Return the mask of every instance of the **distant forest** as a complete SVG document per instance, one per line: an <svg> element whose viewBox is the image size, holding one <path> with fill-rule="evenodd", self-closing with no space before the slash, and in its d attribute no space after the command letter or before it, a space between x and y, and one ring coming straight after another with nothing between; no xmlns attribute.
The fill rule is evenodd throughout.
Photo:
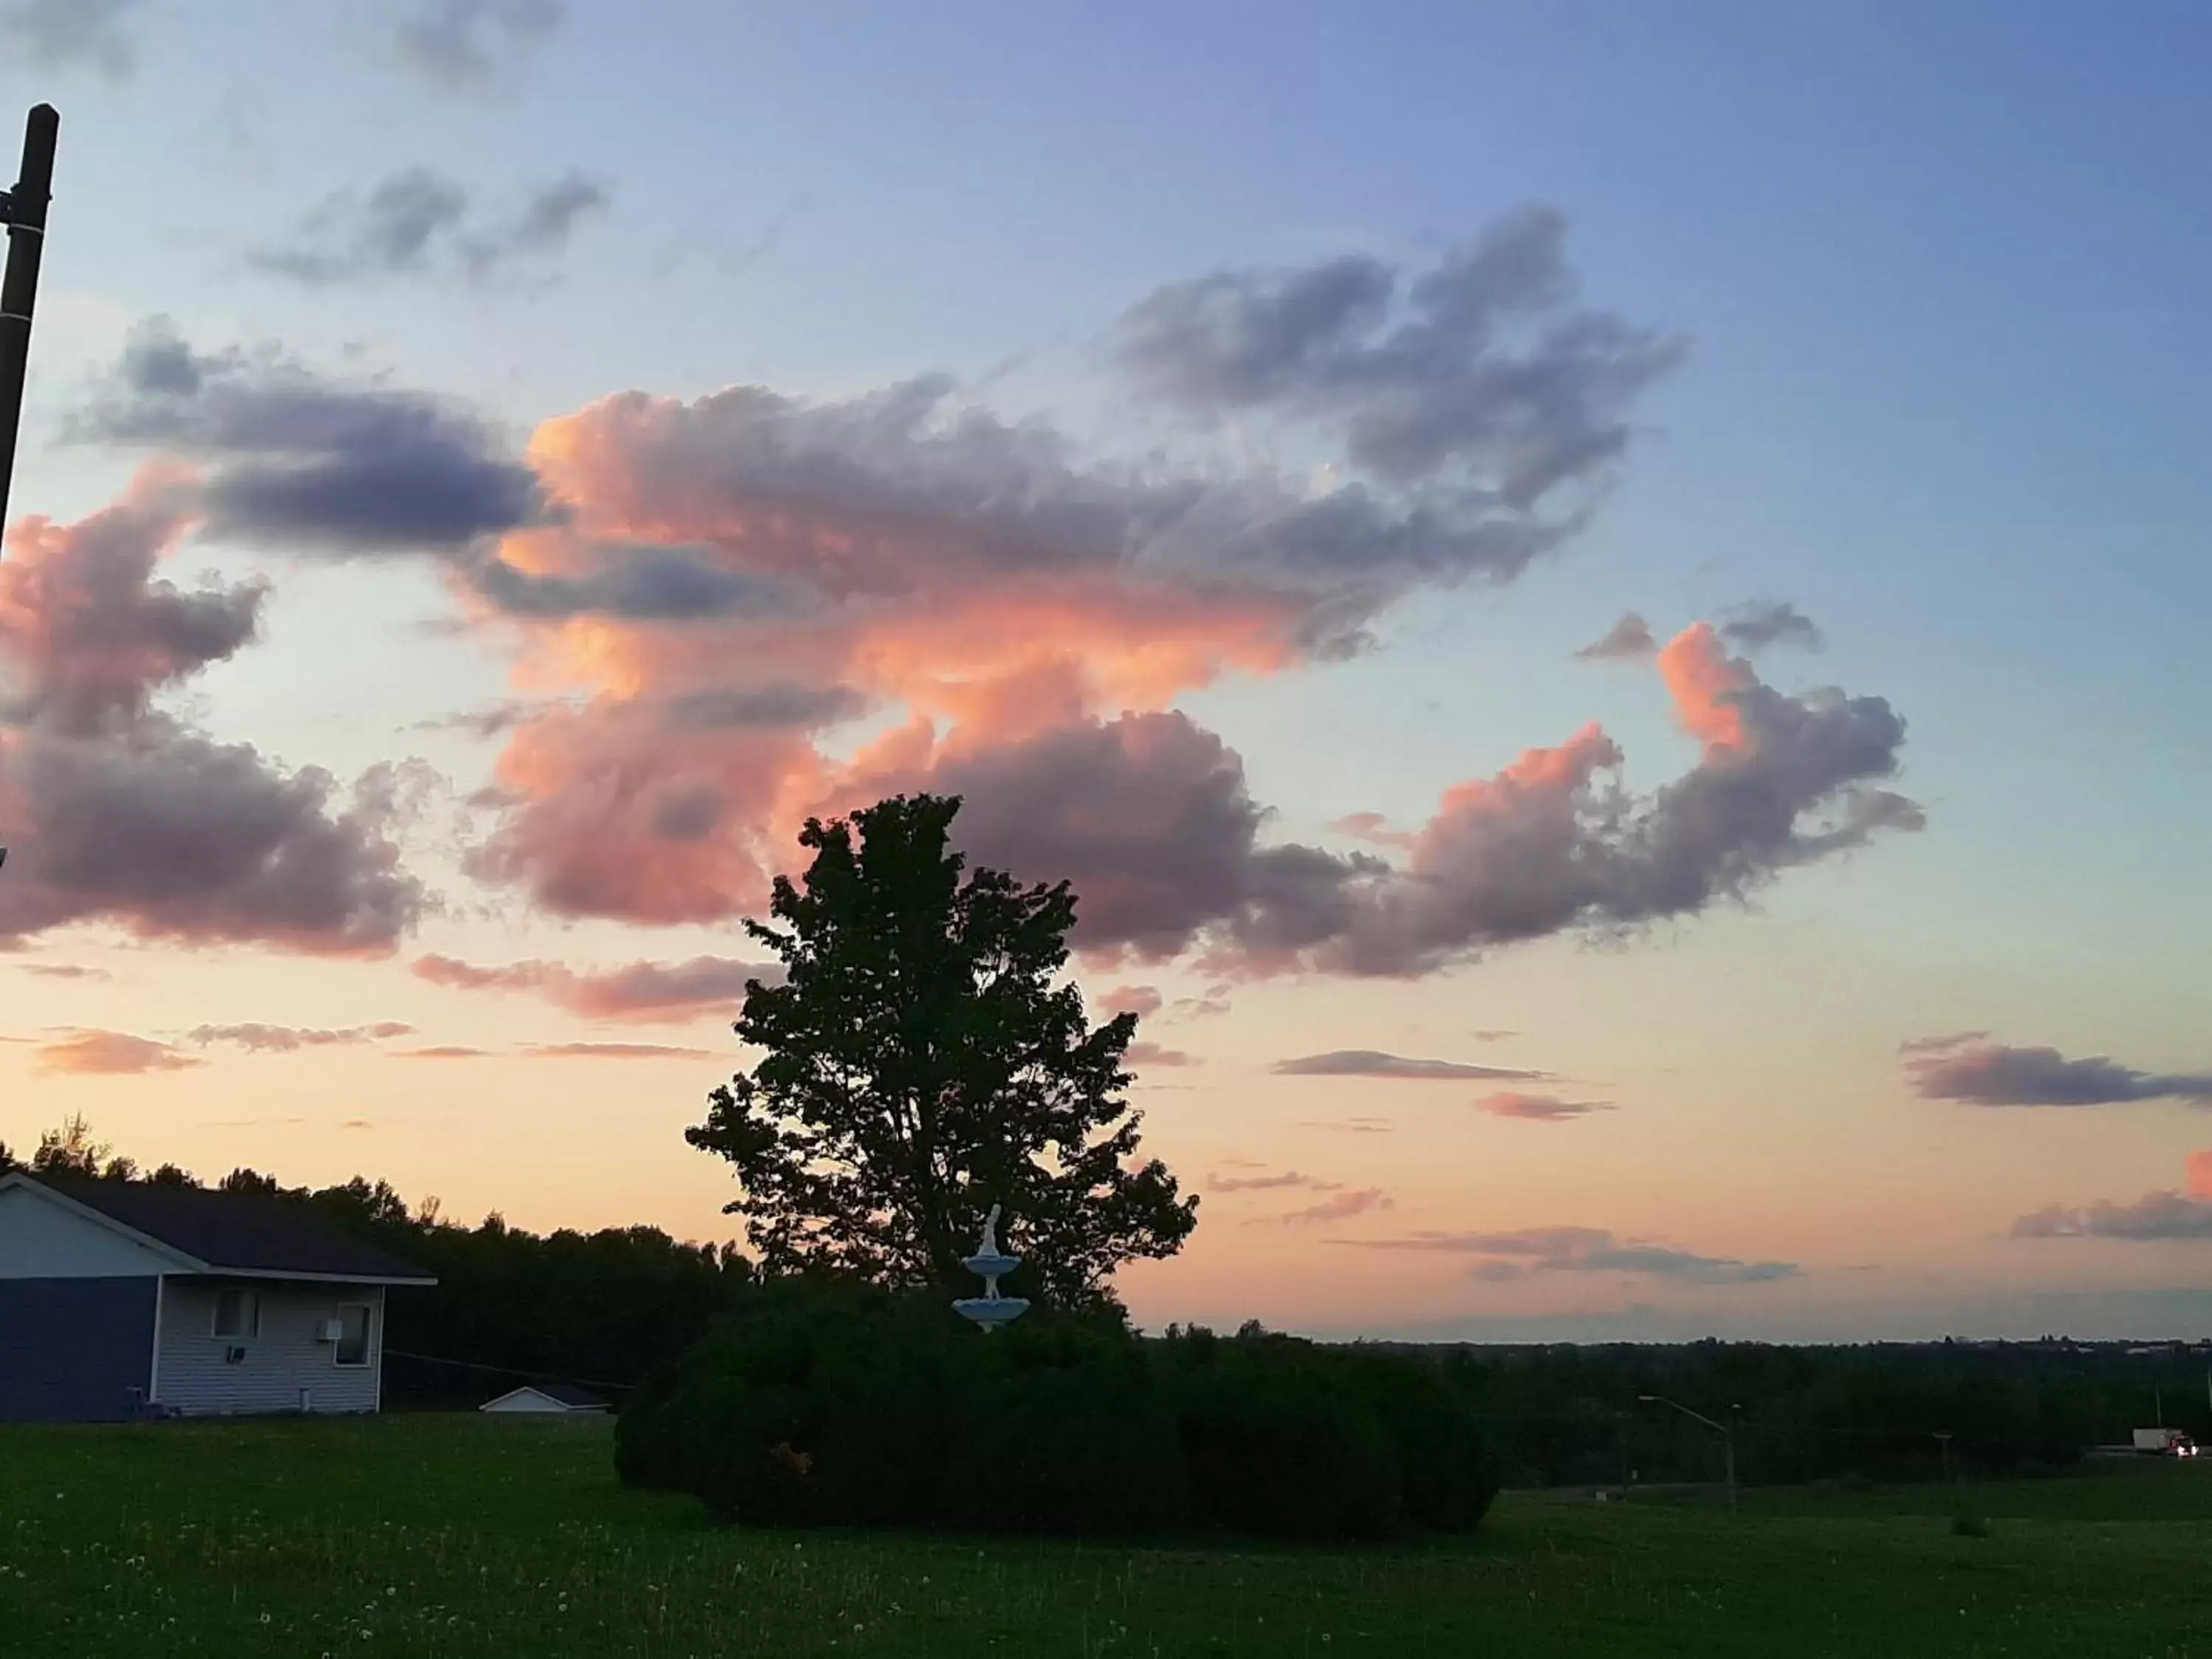
<svg viewBox="0 0 2212 1659"><path fill-rule="evenodd" d="M1750 1343L1433 1347L1419 1349L1473 1380L1509 1486L1604 1486L1719 1480L1725 1468L1723 1435L1644 1395L1656 1395L1735 1427L1739 1477L1747 1483L1964 1479L2061 1471L2077 1465L2092 1447L2126 1443L2131 1430L2162 1422L2212 1444L2212 1346L2084 1344L2052 1338L2039 1342L1789 1346ZM684 1243L652 1226L533 1235L491 1217L471 1228L444 1220L433 1203L410 1207L387 1182L361 1177L325 1188L286 1188L272 1176L241 1168L211 1184L299 1203L438 1276L435 1290L394 1290L387 1313L386 1402L395 1409L471 1406L526 1380L566 1380L603 1389L614 1401L675 1361L757 1280L753 1267L730 1245ZM81 1119L45 1136L27 1165L54 1177L203 1184L173 1164L147 1170L95 1143ZM0 1144L0 1173L19 1161Z"/></svg>

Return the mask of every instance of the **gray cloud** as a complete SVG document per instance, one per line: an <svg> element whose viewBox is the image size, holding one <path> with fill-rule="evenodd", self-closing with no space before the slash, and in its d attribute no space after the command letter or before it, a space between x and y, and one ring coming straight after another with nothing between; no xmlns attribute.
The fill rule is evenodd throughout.
<svg viewBox="0 0 2212 1659"><path fill-rule="evenodd" d="M1472 1276L1487 1280L1505 1280L1540 1273L1620 1273L1711 1284L1746 1284L1796 1277L1802 1272L1798 1264L1778 1261L1754 1261L1715 1257L1646 1242L1619 1240L1609 1230L1564 1226L1491 1233L1470 1233L1425 1231L1392 1239L1337 1242L1367 1249L1437 1253L1476 1257Z"/></svg>
<svg viewBox="0 0 2212 1659"><path fill-rule="evenodd" d="M574 170L533 191L511 221L481 231L464 240L461 252L472 274L482 276L515 259L550 256L564 249L580 221L611 206L611 193L601 181Z"/></svg>
<svg viewBox="0 0 2212 1659"><path fill-rule="evenodd" d="M1340 1133L1366 1134L1391 1133L1392 1126L1388 1120L1373 1116L1355 1116L1340 1120L1301 1120L1297 1127Z"/></svg>
<svg viewBox="0 0 2212 1659"><path fill-rule="evenodd" d="M520 263L544 259L562 251L582 219L609 206L610 197L602 183L573 172L533 190L515 213L501 220L473 214L470 194L460 184L425 167L395 172L365 191L343 191L326 198L307 215L289 242L256 251L249 257L256 268L308 287L335 287L423 276L460 276L483 281Z"/></svg>
<svg viewBox="0 0 2212 1659"><path fill-rule="evenodd" d="M479 94L497 89L510 80L522 60L538 50L564 21L563 0L410 0L394 21L392 38L398 64L438 91L455 94Z"/></svg>
<svg viewBox="0 0 2212 1659"><path fill-rule="evenodd" d="M2128 1205L2101 1200L2085 1207L2069 1208L2055 1204L2018 1218L2010 1231L2017 1238L2100 1237L2139 1242L2212 1238L2212 1201L2167 1191L2149 1194Z"/></svg>
<svg viewBox="0 0 2212 1659"><path fill-rule="evenodd" d="M1211 416L1241 410L1278 413L1340 431L1354 465L1395 485L1451 476L1478 489L1504 514L1525 516L1559 485L1594 483L1627 447L1627 410L1638 396L1681 359L1683 344L1600 313L1572 310L1562 216L1538 208L1506 218L1417 276L1359 255L1291 270L1226 272L1161 287L1133 307L1121 319L1117 355L1142 386L1176 405Z"/></svg>
<svg viewBox="0 0 2212 1659"><path fill-rule="evenodd" d="M845 686L815 686L790 683L772 683L750 686L720 688L678 696L665 705L670 724L695 730L741 727L816 727L836 724L865 713L868 702L863 695Z"/></svg>
<svg viewBox="0 0 2212 1659"><path fill-rule="evenodd" d="M68 980L88 980L105 981L112 977L106 970L76 964L20 963L21 970L42 977Z"/></svg>
<svg viewBox="0 0 2212 1659"><path fill-rule="evenodd" d="M1813 621L1787 602L1758 601L1738 608L1721 627L1720 633L1732 644L1750 653L1777 644L1790 644L1811 650L1819 650L1825 642L1821 631Z"/></svg>
<svg viewBox="0 0 2212 1659"><path fill-rule="evenodd" d="M28 66L52 70L86 66L114 79L125 78L136 66L136 54L123 26L129 14L138 9L143 0L0 0L0 40Z"/></svg>
<svg viewBox="0 0 2212 1659"><path fill-rule="evenodd" d="M1380 1051L1366 1050L1339 1050L1279 1060L1271 1068L1276 1074L1298 1076L1354 1076L1417 1080L1528 1080L1543 1079L1547 1073L1533 1070L1493 1067L1449 1060L1409 1058Z"/></svg>
<svg viewBox="0 0 2212 1659"><path fill-rule="evenodd" d="M276 354L196 354L166 318L153 318L134 330L116 374L70 426L73 438L126 447L161 449L211 465L200 503L213 533L250 543L343 556L410 550L456 556L482 538L539 521L544 510L536 475L508 455L500 436L468 410L440 398L375 385L330 381Z"/></svg>
<svg viewBox="0 0 2212 1659"><path fill-rule="evenodd" d="M1643 659L1656 654L1657 643L1650 627L1639 613L1631 611L1623 614L1603 635L1573 653L1577 659L1585 660Z"/></svg>
<svg viewBox="0 0 2212 1659"><path fill-rule="evenodd" d="M1042 422L1008 422L962 401L951 378L927 375L838 403L806 403L757 386L735 387L685 404L634 393L601 401L577 420L578 435L623 463L594 476L606 508L641 518L674 501L698 518L747 526L738 554L767 572L806 579L828 599L910 596L1030 574L1122 572L1133 577L1251 584L1297 602L1285 623L1308 649L1342 652L1359 645L1361 623L1376 609L1414 585L1510 578L1580 526L1501 511L1493 496L1469 486L1439 486L1414 498L1354 479L1321 495L1265 468L1209 473L1086 461L1066 436Z"/></svg>
<svg viewBox="0 0 2212 1659"><path fill-rule="evenodd" d="M0 939L21 937L73 922L107 919L147 938L275 944L309 953L382 954L416 923L426 902L422 884L401 869L388 818L373 805L337 799L334 780L317 768L287 774L248 745L216 743L160 716L146 715L126 732L92 739L40 737L11 749L0 763L0 804L7 806L12 842L7 881L0 884Z"/></svg>
<svg viewBox="0 0 2212 1659"><path fill-rule="evenodd" d="M384 1022L334 1029L297 1028L251 1022L228 1024L202 1024L186 1034L185 1040L203 1048L219 1043L239 1047L250 1052L287 1053L302 1049L340 1046L361 1046L412 1034L414 1027L400 1022Z"/></svg>
<svg viewBox="0 0 2212 1659"><path fill-rule="evenodd" d="M1977 1033L1907 1047L1905 1066L1922 1097L1997 1107L2074 1107L2169 1098L2212 1106L2212 1073L2165 1074L2142 1072L2100 1055L2069 1060L2052 1047L2020 1048L1987 1042Z"/></svg>
<svg viewBox="0 0 2212 1659"><path fill-rule="evenodd" d="M402 870L392 830L404 808L388 769L364 778L348 799L322 770L284 771L248 745L221 744L149 708L154 694L232 654L252 633L262 595L253 586L184 594L151 574L184 530L166 483L143 479L121 502L73 526L32 523L0 571L0 661L15 671L19 693L0 722L0 815L11 843L7 879L0 884L0 942L76 922L107 920L143 938L266 943L322 953L376 954L412 926L427 901L422 884Z"/></svg>
<svg viewBox="0 0 2212 1659"><path fill-rule="evenodd" d="M765 617L789 614L793 604L784 587L757 576L722 569L704 557L681 549L644 547L616 551L601 568L579 578L526 573L494 556L468 566L465 575L475 589L511 616L545 619L598 616L635 622L704 621L739 616ZM716 703L690 700L688 709L713 711ZM706 698L743 695L708 693Z"/></svg>

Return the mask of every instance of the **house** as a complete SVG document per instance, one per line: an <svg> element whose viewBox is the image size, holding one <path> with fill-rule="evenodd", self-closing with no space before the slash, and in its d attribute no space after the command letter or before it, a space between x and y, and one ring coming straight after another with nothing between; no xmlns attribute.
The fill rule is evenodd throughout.
<svg viewBox="0 0 2212 1659"><path fill-rule="evenodd" d="M573 1415L594 1415L605 1413L610 1408L608 1402L582 1389L565 1383L546 1382L519 1388L485 1403L478 1408L481 1412L498 1413L550 1413Z"/></svg>
<svg viewBox="0 0 2212 1659"><path fill-rule="evenodd" d="M409 1263L354 1238L296 1204L273 1197L146 1183L96 1181L45 1182L19 1171L0 1178L0 1421L112 1421L143 1415L374 1413L380 1407L386 1293L391 1286L431 1286L436 1280Z"/></svg>

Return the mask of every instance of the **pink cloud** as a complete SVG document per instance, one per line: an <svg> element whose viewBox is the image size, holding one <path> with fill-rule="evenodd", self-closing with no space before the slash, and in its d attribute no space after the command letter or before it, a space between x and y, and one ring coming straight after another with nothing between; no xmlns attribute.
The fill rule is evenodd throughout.
<svg viewBox="0 0 2212 1659"><path fill-rule="evenodd" d="M1608 1103L1565 1100L1546 1095L1502 1091L1475 1101L1477 1109L1489 1115L1500 1117L1544 1121L1565 1121L1582 1115L1614 1109Z"/></svg>
<svg viewBox="0 0 2212 1659"><path fill-rule="evenodd" d="M2212 1199L2212 1148L2188 1153L2185 1161L2188 1191L2192 1196L2202 1199Z"/></svg>
<svg viewBox="0 0 2212 1659"><path fill-rule="evenodd" d="M1132 1067L1184 1067L1196 1063L1193 1056L1183 1051L1142 1041L1131 1042L1125 1054L1126 1062Z"/></svg>
<svg viewBox="0 0 2212 1659"><path fill-rule="evenodd" d="M1149 985L1125 985L1110 989L1097 999L1097 1006L1103 1012L1112 1017L1125 1012L1147 1017L1158 1013L1163 1005L1163 996L1157 988Z"/></svg>
<svg viewBox="0 0 2212 1659"><path fill-rule="evenodd" d="M498 967L483 967L433 953L418 958L411 968L416 975L432 983L460 989L517 992L540 996L568 1012L590 1018L642 1023L679 1023L713 1014L735 1015L744 1004L745 982L781 983L781 963L705 956L671 963L641 960L611 969L580 969L536 959Z"/></svg>
<svg viewBox="0 0 2212 1659"><path fill-rule="evenodd" d="M43 1073L69 1075L138 1075L187 1069L205 1064L200 1059L178 1052L172 1045L109 1030L80 1030L62 1040L41 1046L36 1054L36 1068Z"/></svg>
<svg viewBox="0 0 2212 1659"><path fill-rule="evenodd" d="M1312 1225L1346 1220L1365 1213L1395 1207L1394 1200L1379 1188L1366 1188L1337 1193L1310 1206L1268 1218L1265 1221L1281 1225Z"/></svg>

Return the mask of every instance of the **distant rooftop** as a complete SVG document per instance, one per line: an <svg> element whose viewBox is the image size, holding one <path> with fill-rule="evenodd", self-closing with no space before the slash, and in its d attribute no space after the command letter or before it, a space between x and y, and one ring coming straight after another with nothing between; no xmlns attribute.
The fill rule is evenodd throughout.
<svg viewBox="0 0 2212 1659"><path fill-rule="evenodd" d="M418 1267L354 1237L297 1201L271 1196L141 1182L68 1180L33 1182L207 1266L208 1271L241 1275L323 1276L397 1284L433 1285L434 1279Z"/></svg>

